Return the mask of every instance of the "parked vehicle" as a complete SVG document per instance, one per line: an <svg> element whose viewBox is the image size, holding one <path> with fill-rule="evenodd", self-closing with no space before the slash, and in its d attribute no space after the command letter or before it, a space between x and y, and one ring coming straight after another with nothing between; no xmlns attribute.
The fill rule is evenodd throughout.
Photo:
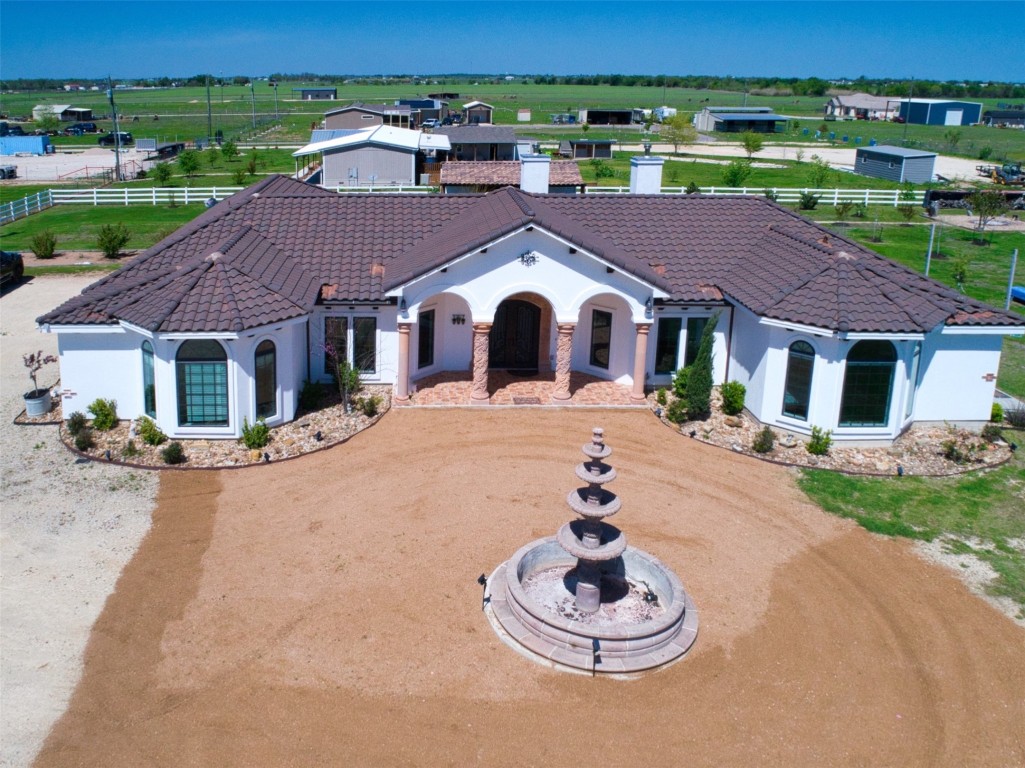
<svg viewBox="0 0 1025 768"><path fill-rule="evenodd" d="M24 275L24 264L22 256L20 252L5 251L0 251L0 283L10 280L16 283L21 281Z"/></svg>
<svg viewBox="0 0 1025 768"><path fill-rule="evenodd" d="M4 180L17 178L17 168L13 165L6 165L4 166L0 166L0 179Z"/></svg>
<svg viewBox="0 0 1025 768"><path fill-rule="evenodd" d="M134 140L131 132L120 132L117 134L110 132L98 138L98 144L101 146L113 146L118 143L122 146L133 144Z"/></svg>
<svg viewBox="0 0 1025 768"><path fill-rule="evenodd" d="M98 130L97 125L93 122L79 122L66 127L63 134L70 135L80 136L86 133L96 133Z"/></svg>
<svg viewBox="0 0 1025 768"><path fill-rule="evenodd" d="M424 128L435 128L441 125L440 121L434 118L431 118L424 120L421 127Z"/></svg>

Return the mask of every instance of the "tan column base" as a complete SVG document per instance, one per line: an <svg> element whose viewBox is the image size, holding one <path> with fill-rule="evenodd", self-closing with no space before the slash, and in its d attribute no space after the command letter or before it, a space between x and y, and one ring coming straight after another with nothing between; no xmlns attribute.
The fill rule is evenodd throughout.
<svg viewBox="0 0 1025 768"><path fill-rule="evenodd" d="M489 337L492 323L474 323L473 328L473 359L472 364L473 382L470 400L471 405L490 405L490 397L488 391Z"/></svg>
<svg viewBox="0 0 1025 768"><path fill-rule="evenodd" d="M647 323L636 323L637 335L635 349L635 355L633 375L633 385L630 397L632 403L641 404L647 401L644 392L645 376L645 368L649 333L651 325Z"/></svg>
<svg viewBox="0 0 1025 768"><path fill-rule="evenodd" d="M558 331L554 388L551 398L554 403L565 403L571 399L570 385L571 369L572 339L576 324L557 324Z"/></svg>
<svg viewBox="0 0 1025 768"><path fill-rule="evenodd" d="M411 325L407 323L398 323L399 336L398 369L393 395L393 406L405 406L410 405L408 373L409 369L410 337Z"/></svg>

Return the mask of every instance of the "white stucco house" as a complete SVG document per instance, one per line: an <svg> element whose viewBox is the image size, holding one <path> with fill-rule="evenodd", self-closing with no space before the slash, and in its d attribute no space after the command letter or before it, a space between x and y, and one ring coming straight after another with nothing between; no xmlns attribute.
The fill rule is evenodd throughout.
<svg viewBox="0 0 1025 768"><path fill-rule="evenodd" d="M555 403L568 397L571 370L624 384L639 403L648 389L670 383L674 370L691 363L703 325L715 314L715 380L745 383L749 414L764 423L805 435L815 426L833 430L836 442L887 443L914 422L984 423L989 419L1003 336L1025 331L1025 318L974 301L762 198L660 195L661 160L635 157L630 196L547 195L548 157L525 157L520 187L468 195L341 195L282 177L271 177L219 203L115 273L37 320L44 331L57 334L66 413L84 408L97 397L116 398L122 418L147 413L172 437L236 438L244 420L278 424L294 419L304 380L331 381L323 349L329 343L358 365L367 381L392 385L395 404L404 404L418 379L444 371L473 372L472 404L488 405L488 372L499 368L555 372Z"/></svg>

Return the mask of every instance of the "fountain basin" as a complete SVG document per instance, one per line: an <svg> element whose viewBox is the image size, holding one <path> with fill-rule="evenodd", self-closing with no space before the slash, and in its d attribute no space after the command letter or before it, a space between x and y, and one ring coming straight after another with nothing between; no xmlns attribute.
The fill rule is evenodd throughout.
<svg viewBox="0 0 1025 768"><path fill-rule="evenodd" d="M659 610L639 621L605 620L601 613L576 618L571 611L560 613L552 610L553 595L547 593L543 601L523 585L535 574L555 568L564 568L569 582L577 562L552 535L525 545L495 571L489 580L490 598L488 605L492 622L521 648L556 665L597 673L633 673L664 665L682 657L695 642L698 626L697 611L678 578L655 557L628 546L620 556L600 564L604 580L637 588L640 595L650 590L657 598ZM572 601L572 591L566 586L566 600Z"/></svg>

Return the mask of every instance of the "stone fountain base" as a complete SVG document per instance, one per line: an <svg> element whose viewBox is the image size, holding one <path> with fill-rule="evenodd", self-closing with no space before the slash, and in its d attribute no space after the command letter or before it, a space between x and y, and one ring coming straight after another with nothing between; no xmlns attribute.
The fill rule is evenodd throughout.
<svg viewBox="0 0 1025 768"><path fill-rule="evenodd" d="M560 667L592 673L631 674L658 667L680 659L697 640L698 612L675 574L653 556L628 546L621 556L602 565L602 605L597 613L582 613L574 607L575 570L577 562L553 536L528 543L495 570L488 581L487 611L494 628L506 642L538 660Z"/></svg>

